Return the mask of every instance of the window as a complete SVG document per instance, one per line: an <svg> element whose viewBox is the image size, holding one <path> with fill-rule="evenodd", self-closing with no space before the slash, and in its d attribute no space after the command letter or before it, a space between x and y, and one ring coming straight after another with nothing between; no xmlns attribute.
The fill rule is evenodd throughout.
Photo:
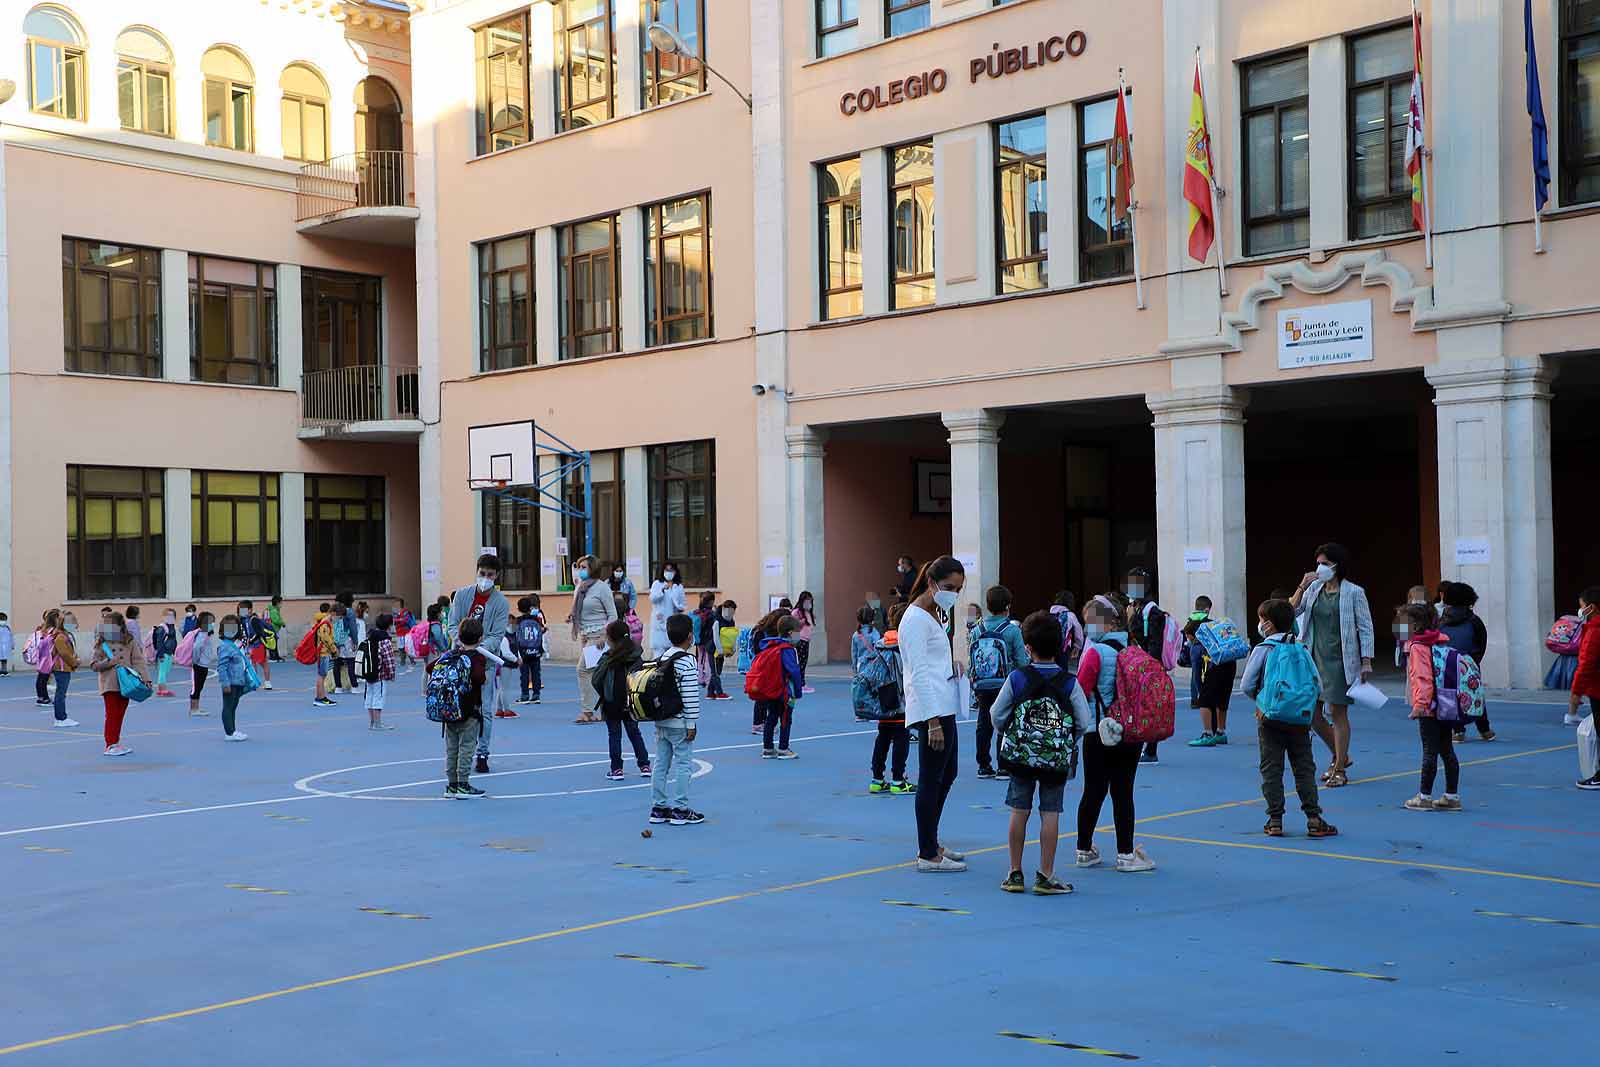
<svg viewBox="0 0 1600 1067"><path fill-rule="evenodd" d="M645 207L645 278L647 345L653 346L709 338L712 333L710 245L711 241L709 193Z"/></svg>
<svg viewBox="0 0 1600 1067"><path fill-rule="evenodd" d="M659 22L673 29L688 47L689 54L665 54L651 46L647 32L643 38L644 107L650 107L695 95L706 90L706 72L703 64L705 46L703 37L705 0L643 0L641 26L648 28L652 23Z"/></svg>
<svg viewBox="0 0 1600 1067"><path fill-rule="evenodd" d="M558 233L561 297L561 359L567 359L613 352L620 350L618 291L618 216L611 215L560 227Z"/></svg>
<svg viewBox="0 0 1600 1067"><path fill-rule="evenodd" d="M930 26L930 0L885 0L885 36L890 37L901 35Z"/></svg>
<svg viewBox="0 0 1600 1067"><path fill-rule="evenodd" d="M309 475L305 475L305 588L309 595L329 595L345 589L378 594L387 589L385 522L385 486L383 477Z"/></svg>
<svg viewBox="0 0 1600 1067"><path fill-rule="evenodd" d="M266 264L192 255L188 257L189 326L191 375L193 380L231 384L274 386L277 382L276 353L276 267Z"/></svg>
<svg viewBox="0 0 1600 1067"><path fill-rule="evenodd" d="M1245 101L1243 114L1245 214L1245 254L1264 254L1306 247L1309 243L1309 182L1308 63L1305 53L1258 62L1244 68Z"/></svg>
<svg viewBox="0 0 1600 1067"><path fill-rule="evenodd" d="M62 241L65 369L85 373L154 378L161 376L160 257L158 250L65 237Z"/></svg>
<svg viewBox="0 0 1600 1067"><path fill-rule="evenodd" d="M172 72L171 52L165 42L152 31L135 27L122 31L116 42L118 57L118 104L121 127L125 129L169 137L173 135L171 86Z"/></svg>
<svg viewBox="0 0 1600 1067"><path fill-rule="evenodd" d="M654 446L648 450L651 575L656 574L667 559L676 562L685 586L708 588L716 586L715 485L714 441L700 441Z"/></svg>
<svg viewBox="0 0 1600 1067"><path fill-rule="evenodd" d="M478 245L480 318L480 371L490 371L534 364L536 355L533 256L534 241L531 232Z"/></svg>
<svg viewBox="0 0 1600 1067"><path fill-rule="evenodd" d="M163 493L163 471L156 469L67 465L66 470L67 516L67 597L70 601L117 597L164 597L166 593Z"/></svg>
<svg viewBox="0 0 1600 1067"><path fill-rule="evenodd" d="M1564 204L1578 204L1600 200L1600 0L1563 0L1561 8L1560 162L1561 198Z"/></svg>
<svg viewBox="0 0 1600 1067"><path fill-rule="evenodd" d="M280 565L279 530L279 478L276 474L194 471L191 476L191 514L193 593L197 597L265 596L278 591Z"/></svg>
<svg viewBox="0 0 1600 1067"><path fill-rule="evenodd" d="M285 159L324 163L328 158L328 89L321 76L304 64L293 64L285 68L280 80L281 98L281 123L283 154Z"/></svg>
<svg viewBox="0 0 1600 1067"><path fill-rule="evenodd" d="M1350 207L1351 236L1361 238L1406 232L1412 230L1411 180L1406 170L1405 149L1409 120L1409 105L1412 80L1412 34L1409 26L1355 38L1349 43L1349 113L1351 124Z"/></svg>
<svg viewBox="0 0 1600 1067"><path fill-rule="evenodd" d="M858 42L858 0L815 0L817 48L819 57L835 55L855 48Z"/></svg>
<svg viewBox="0 0 1600 1067"><path fill-rule="evenodd" d="M1038 114L995 125L996 162L998 287L1001 293L1040 289L1048 284L1047 264L1048 242L1048 193L1046 155L1046 118Z"/></svg>
<svg viewBox="0 0 1600 1067"><path fill-rule="evenodd" d="M561 131L589 126L613 117L616 70L615 45L615 14L612 0L557 0L559 15L557 53L557 129Z"/></svg>
<svg viewBox="0 0 1600 1067"><path fill-rule="evenodd" d="M1117 175L1111 160L1111 143L1114 137L1117 100L1113 97L1080 105L1078 113L1080 170L1079 279L1084 282L1116 278L1132 274L1132 220L1112 221L1112 211Z"/></svg>
<svg viewBox="0 0 1600 1067"><path fill-rule="evenodd" d="M480 491L484 545L496 548L500 565L500 586L508 590L534 590L540 587L539 575L541 552L539 528L539 508L528 502L537 496L538 490L532 486L512 486L506 490L522 499L487 491Z"/></svg>
<svg viewBox="0 0 1600 1067"><path fill-rule="evenodd" d="M891 264L890 308L904 308L930 304L935 300L934 264L934 145L929 141L891 149L891 180L890 203L892 221L890 258Z"/></svg>
<svg viewBox="0 0 1600 1067"><path fill-rule="evenodd" d="M859 156L818 166L819 211L820 310L823 320L857 316L863 313L861 238L861 164Z"/></svg>
<svg viewBox="0 0 1600 1067"><path fill-rule="evenodd" d="M624 565L624 495L622 473L623 455L620 450L596 451L591 454L591 485L593 497L594 539L593 553L605 564ZM586 541L586 523L583 519L566 517L563 528L569 541L570 559L583 555ZM582 511L585 505L581 472L564 478L562 489L564 502L575 510ZM609 568L601 577L609 577Z"/></svg>
<svg viewBox="0 0 1600 1067"><path fill-rule="evenodd" d="M331 271L304 269L302 273L302 332L304 368L307 372L358 366L377 366L381 361L381 280L375 277Z"/></svg>
<svg viewBox="0 0 1600 1067"><path fill-rule="evenodd" d="M77 24L65 11L42 5L31 10L23 21L23 30L28 39L27 46L31 109L36 112L78 121L86 121L84 36Z"/></svg>
<svg viewBox="0 0 1600 1067"><path fill-rule="evenodd" d="M476 32L478 154L490 153L525 143L531 139L528 104L530 98L528 76L529 32L527 12L521 12L482 27Z"/></svg>
<svg viewBox="0 0 1600 1067"><path fill-rule="evenodd" d="M205 53L202 62L204 77L204 108L207 145L252 152L254 145L254 129L253 72L243 56L230 48L216 45Z"/></svg>

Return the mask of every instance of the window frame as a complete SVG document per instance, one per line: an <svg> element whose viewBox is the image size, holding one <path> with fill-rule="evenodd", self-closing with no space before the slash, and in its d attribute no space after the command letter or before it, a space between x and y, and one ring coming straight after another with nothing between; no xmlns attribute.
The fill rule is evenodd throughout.
<svg viewBox="0 0 1600 1067"><path fill-rule="evenodd" d="M556 85L555 104L557 133L581 129L615 118L617 110L617 83L618 69L616 11L616 0L594 0L604 6L602 14L573 25L567 23L570 4L583 0L554 0L557 6L555 74ZM581 31L587 35L591 27L603 24L606 41L604 116L581 125L574 125L573 119L599 102L603 98L587 97L580 103L573 101L572 92L574 79L568 52L573 34Z"/></svg>
<svg viewBox="0 0 1600 1067"><path fill-rule="evenodd" d="M120 126L124 130L175 140L174 66L172 62L170 46L168 46L168 60L160 61L130 56L118 49L118 105ZM151 76L160 76L165 82L165 109L162 118L166 127L162 130L152 129L149 124L148 87ZM136 90L133 95L138 118L134 125L127 125L121 113L121 80L125 73L132 75L136 83ZM135 30L148 34L166 44L154 31L142 26L130 26L124 33Z"/></svg>
<svg viewBox="0 0 1600 1067"><path fill-rule="evenodd" d="M486 373L536 365L538 356L536 270L536 243L534 231L525 231L476 243L479 296L479 373ZM526 342L502 342L497 335L496 291L495 280L502 275L513 275L518 272L524 273L527 281L527 308L525 326ZM497 246L510 241L524 242L527 257L523 266L499 268L494 260ZM522 352L524 356L505 364L500 363L499 352Z"/></svg>
<svg viewBox="0 0 1600 1067"><path fill-rule="evenodd" d="M862 316L865 312L864 293L864 275L858 284L833 287L832 282L832 251L830 237L831 208L840 208L841 234L845 231L849 206L854 205L857 256L862 254L861 239L864 233L860 176L863 156L859 153L816 164L819 249L819 305L819 321L838 321ZM831 167L853 160L857 167L857 187L854 195L822 196L822 184ZM833 297L857 293L861 309L852 314L833 316L830 312Z"/></svg>
<svg viewBox="0 0 1600 1067"><path fill-rule="evenodd" d="M251 153L255 152L255 86L253 81L243 82L206 73L203 76L203 101L202 114L205 120L205 142L207 146ZM219 141L211 138L209 115L209 99L213 86L219 87L225 99L225 105L221 113L222 129ZM243 145L238 144L237 130L234 119L236 94L242 93L245 103L245 112L248 118Z"/></svg>
<svg viewBox="0 0 1600 1067"><path fill-rule="evenodd" d="M344 589L382 595L388 587L387 512L387 480L381 475L307 473L304 477L305 539L305 589L308 596L330 596ZM320 573L319 551L331 525L337 533L346 523L364 524L366 543L361 549L375 554L375 559L369 558L364 566L348 566L339 561L330 566L328 575ZM365 497L323 496L318 491L325 480L352 480L364 483ZM367 510L367 519L324 519L321 514L322 504L354 505L359 503ZM336 561L342 547L336 544L334 550ZM376 582L363 584L374 577Z"/></svg>
<svg viewBox="0 0 1600 1067"><path fill-rule="evenodd" d="M280 143L283 147L283 159L292 161L310 163L327 163L331 158L330 144L331 138L330 101L327 95L320 97L310 94L280 89ZM321 109L322 156L315 157L305 154L307 122L307 110L310 105ZM282 122L285 104L292 104L296 106L300 152L294 155L289 152ZM285 68L285 74L291 68L297 67L316 76L326 88L326 80L306 63L294 63Z"/></svg>
<svg viewBox="0 0 1600 1067"><path fill-rule="evenodd" d="M1397 86L1403 88L1409 100L1413 74L1409 69L1401 73L1368 79L1359 83L1355 81L1356 44L1362 40L1396 32L1404 27L1410 51L1410 21L1383 26L1348 36L1345 41L1346 79L1346 158L1347 222L1349 240L1362 240L1405 235L1418 232L1412 222L1406 229L1363 234L1358 223L1364 209L1405 206L1408 223L1411 218L1411 192L1409 182L1404 192L1391 192L1379 197L1359 198L1357 185L1358 181L1355 153L1357 96L1382 86L1384 90L1384 113L1388 117L1390 94ZM1386 121L1384 147L1386 178L1391 172L1394 148L1392 136L1395 125Z"/></svg>
<svg viewBox="0 0 1600 1067"><path fill-rule="evenodd" d="M675 0L675 14L683 4L690 3L696 5L698 31L696 35L698 54L692 58L695 70L666 77L662 76L660 66L663 55L650 44L647 29L654 21L659 21L661 4L666 0L641 0L642 94L642 108L647 109L704 93L708 88L706 60L706 0ZM663 87L692 83L692 90L681 95L671 95L663 98ZM677 30L679 20L675 19L672 29Z"/></svg>
<svg viewBox="0 0 1600 1067"><path fill-rule="evenodd" d="M1309 246L1310 198L1305 209L1287 212L1282 210L1283 198L1282 178L1283 164L1282 146L1284 111L1304 108L1307 115L1307 135L1309 139L1309 96L1310 88L1308 50L1299 48L1256 57L1238 64L1240 112L1240 216L1242 224L1240 240L1245 257L1261 255L1293 255ZM1265 114L1274 115L1274 213L1252 216L1250 206L1249 124L1252 117ZM1250 72L1254 68L1278 63L1303 56L1308 62L1307 91L1299 96L1252 107L1248 106ZM1306 245L1259 251L1251 246L1251 229L1257 225L1287 223L1302 218L1307 220L1308 240Z"/></svg>
<svg viewBox="0 0 1600 1067"><path fill-rule="evenodd" d="M1600 20L1585 29L1575 26L1570 0L1562 0L1557 17L1560 62L1558 87L1559 143L1557 147L1559 176L1559 206L1568 207L1600 202L1600 155L1585 157L1581 154L1582 124L1579 120L1579 95L1576 89L1578 49L1590 41L1600 51ZM1586 179L1595 182L1596 194L1585 198L1580 195L1579 187ZM1600 124L1600 115L1595 115L1595 122Z"/></svg>
<svg viewBox="0 0 1600 1067"><path fill-rule="evenodd" d="M281 476L275 473L240 471L192 470L191 475L191 510L198 506L198 522L191 521L191 563L194 596L213 598L270 596L280 585L282 558ZM238 505L255 502L260 508L259 543L264 567L259 570L220 569L211 567L209 553L221 549L238 551ZM210 545L210 504L223 501L230 505L230 526L234 534L229 546ZM255 496L210 492L210 480L213 475L256 477L260 491ZM276 505L277 530L275 539L269 520L275 509L270 505ZM258 579L257 583L246 587L229 583L241 579Z"/></svg>
<svg viewBox="0 0 1600 1067"><path fill-rule="evenodd" d="M685 585L696 588L717 588L717 574L716 442L714 438L652 445L647 447L647 495L646 514L648 527L649 574L658 574L665 559L672 558L679 566ZM669 556L671 518L665 505L667 486L679 483L704 482L705 516L708 532L704 555ZM705 474L672 476L665 467L668 450L686 445L706 448ZM704 561L704 573L692 571L690 565ZM663 503L657 515L657 501Z"/></svg>
<svg viewBox="0 0 1600 1067"><path fill-rule="evenodd" d="M622 351L620 291L621 272L620 213L613 212L565 223L557 228L557 250L559 301L560 361L612 354ZM608 222L610 230L609 252L611 259L610 327L580 331L575 329L577 303L573 281L573 266L582 263L587 264L601 254L601 249L579 252L571 251L577 226L600 221ZM579 353L577 342L583 338L610 334L610 347L603 351Z"/></svg>
<svg viewBox="0 0 1600 1067"><path fill-rule="evenodd" d="M533 485L507 486L506 494L483 490L479 491L479 511L483 544L495 546L500 564L501 587L514 592L541 589L542 565L541 507L529 502L537 495L538 489ZM516 529L522 516L527 518L527 547L532 556L527 560L520 559L515 541L507 542L500 540L500 529ZM514 499L509 493L515 493L523 499ZM523 582L514 581L518 577L524 578Z"/></svg>
<svg viewBox="0 0 1600 1067"><path fill-rule="evenodd" d="M82 42L83 30L77 19L63 8L46 4L28 10L23 16L24 21L37 10L45 9L78 29L80 41L64 41L30 35L25 36L26 45L29 109L31 113L45 115L68 121L88 122L87 79L87 45ZM40 50L55 50L56 56L52 63L55 78L62 89L60 109L41 106L37 98L38 79L37 70ZM67 114L69 73L76 95L78 114Z"/></svg>
<svg viewBox="0 0 1600 1067"><path fill-rule="evenodd" d="M278 383L277 286L277 268L275 264L190 253L187 257L191 273L188 279L190 368L191 380L231 385L276 387ZM234 324L233 298L235 291L252 292L255 300L258 359L242 359L233 354ZM208 357L202 350L206 329L206 301L203 297L208 284L225 290L226 322L225 333L230 351L226 357ZM228 282L206 282L205 263L224 260L256 267L257 282L254 287ZM206 362L224 364L224 369L238 364L255 368L257 380L251 383L204 377ZM265 283L269 277L273 280L270 286Z"/></svg>
<svg viewBox="0 0 1600 1067"><path fill-rule="evenodd" d="M532 85L530 76L531 38L530 14L527 8L491 20L474 27L477 105L476 137L477 156L485 156L529 143L534 139L531 118ZM494 122L491 70L493 61L510 54L508 50L489 52L488 47L493 31L509 26L514 22L519 24L522 102L520 121L497 127ZM496 139L507 134L519 134L519 139L503 145L496 145Z"/></svg>
<svg viewBox="0 0 1600 1067"><path fill-rule="evenodd" d="M825 7L830 0L814 0L813 9L815 23L816 53L818 58L823 58L850 50L858 46L860 19L858 5L856 17L834 23L826 23ZM847 43L837 52L828 52L827 43L831 37L847 37ZM844 0L831 0L841 10Z"/></svg>
<svg viewBox="0 0 1600 1067"><path fill-rule="evenodd" d="M164 470L157 468L124 467L88 464L67 464L65 487L72 518L67 537L66 598L70 601L132 597L163 599L166 595L166 538ZM138 581L107 588L87 589L90 539L86 536L87 506L90 500L110 500L112 520L111 539L116 541L118 502L131 500L140 502L141 529L139 535L144 562L142 572L127 572ZM90 493L84 487L85 471L132 470L141 472L142 491L138 493L97 491ZM125 573L113 566L112 570L95 574L115 581ZM160 533L152 532L152 506L162 518Z"/></svg>
<svg viewBox="0 0 1600 1067"><path fill-rule="evenodd" d="M62 239L64 368L68 372L114 377L157 379L163 378L164 356L162 344L163 314L161 303L161 258L159 249L64 235ZM139 349L119 349L113 346L113 282L118 279L135 281L136 309L133 318L142 343ZM82 340L81 297L85 277L104 281L107 344L104 348L86 347ZM108 246L134 254L135 263L143 263L147 255L153 261L153 274L137 267L132 273L115 271L112 267L79 264L79 245ZM112 360L118 357L145 361L145 373L131 374L111 370ZM90 368L82 365L87 353L95 355L100 366Z"/></svg>
<svg viewBox="0 0 1600 1067"><path fill-rule="evenodd" d="M896 183L896 154L907 149L926 148L931 158L935 152L933 138L902 143L885 149L888 172L888 224L887 228L888 276L887 306L889 310L901 310L897 295L897 286L927 282L930 287L930 299L919 303L907 304L905 308L931 307L937 303L937 255L936 248L937 218L930 224L927 241L933 250L927 271L900 275L897 256L897 202L901 192L908 192L914 209L912 226L910 230L909 262L916 263L922 246L920 231L915 223L916 190L925 187L935 191L936 166L931 163L927 177Z"/></svg>
<svg viewBox="0 0 1600 1067"><path fill-rule="evenodd" d="M884 0L884 19L883 30L885 39L895 38L929 28L932 24L931 0ZM896 17L919 10L927 12L928 24L895 31L894 26Z"/></svg>
<svg viewBox="0 0 1600 1067"><path fill-rule="evenodd" d="M1048 130L1046 112L1034 111L990 123L995 171L994 192L995 204L996 294L1033 291L1049 288L1048 210L1049 204ZM1045 240L1039 252L1017 257L1007 258L1007 230L1003 207L1004 201L1004 180L1008 171L1021 170L1023 177L1025 198L1028 169L1036 165L1044 176L1046 221ZM1005 125L1037 119L1046 129L1046 137L1040 153L1004 159L1000 132ZM1008 287L1005 273L1010 269L1034 263L1039 264L1040 285ZM1018 247L1026 247L1031 237L1030 219L1020 219L1022 240Z"/></svg>
<svg viewBox="0 0 1600 1067"><path fill-rule="evenodd" d="M613 564L626 568L624 556L626 548L626 488L624 480L624 449L604 450L591 454L591 471L596 455L610 454L613 464L613 477L609 479L590 479L597 499L603 487L611 486L615 496L614 515L606 532L612 539L618 554L612 556L605 553L600 526L596 527L595 554L603 564ZM562 515L561 528L569 542L570 558L577 558L583 554L585 521L569 515ZM561 489L562 498L567 507L580 512L583 508L582 480L575 477L563 477Z"/></svg>
<svg viewBox="0 0 1600 1067"><path fill-rule="evenodd" d="M386 329L383 278L379 276L331 269L303 267L301 275L302 331L302 353L303 373L363 366L384 366ZM333 362L327 366L320 365L320 341L316 335L317 323L316 306L327 294L314 283L324 279L335 284L355 284L359 286L359 294L354 300L338 293L327 300L334 305L355 304L363 311L357 323L361 326L360 339L366 336L365 326L369 310L372 327L372 358L370 362L360 359L363 346L358 338L356 357L353 361L340 362L337 357L346 351L339 337L336 318L331 333Z"/></svg>
<svg viewBox="0 0 1600 1067"><path fill-rule="evenodd" d="M710 190L697 192L647 205L643 208L646 348L708 340L714 338L712 229L713 221ZM666 245L694 235L701 236L703 253L702 305L699 309L670 315L664 313L663 272L666 258L663 252ZM659 232L663 210L669 206L695 200L700 202L701 224L697 229L668 234ZM685 321L700 323L695 336L674 340L668 336L672 324ZM683 302L687 307L689 289L686 283L682 288Z"/></svg>
<svg viewBox="0 0 1600 1067"><path fill-rule="evenodd" d="M1111 148L1116 135L1092 142L1085 140L1086 112L1091 107L1117 99L1117 92L1112 92L1078 102L1076 106L1075 119L1077 131L1076 175L1078 216L1076 221L1078 276L1080 282L1109 281L1133 276L1133 241L1131 221L1123 224L1127 227L1127 237L1111 239L1119 224L1113 220L1111 208L1114 177L1111 161ZM1092 151L1104 151L1106 158L1107 242L1090 244L1088 225L1090 193L1088 178L1088 157ZM1124 256L1126 269L1115 273L1105 273L1093 267L1097 260L1110 258L1114 254Z"/></svg>

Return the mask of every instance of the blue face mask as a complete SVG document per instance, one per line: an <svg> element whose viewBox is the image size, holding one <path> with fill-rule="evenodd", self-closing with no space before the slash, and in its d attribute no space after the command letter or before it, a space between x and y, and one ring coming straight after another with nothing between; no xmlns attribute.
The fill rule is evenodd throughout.
<svg viewBox="0 0 1600 1067"><path fill-rule="evenodd" d="M574 577L579 581L586 581L589 576L589 572L587 568L579 568L574 571Z"/></svg>

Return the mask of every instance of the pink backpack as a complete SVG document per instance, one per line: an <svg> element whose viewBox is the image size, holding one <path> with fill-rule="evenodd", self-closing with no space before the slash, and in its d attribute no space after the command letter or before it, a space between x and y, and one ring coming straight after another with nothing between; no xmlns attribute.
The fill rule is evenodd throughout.
<svg viewBox="0 0 1600 1067"><path fill-rule="evenodd" d="M51 674L56 668L55 631L51 630L36 634L34 642L34 661L39 674Z"/></svg>
<svg viewBox="0 0 1600 1067"><path fill-rule="evenodd" d="M1116 660L1115 698L1111 707L1101 712L1123 724L1123 743L1159 742L1171 738L1175 732L1175 694L1171 679L1161 663L1136 645L1131 644L1120 650Z"/></svg>
<svg viewBox="0 0 1600 1067"><path fill-rule="evenodd" d="M629 628L631 639L637 644L641 641L643 634L643 625L636 611L631 608L625 617L625 620Z"/></svg>
<svg viewBox="0 0 1600 1067"><path fill-rule="evenodd" d="M1545 640L1546 649L1559 655L1575 655L1579 651L1583 622L1577 615L1563 615L1551 628Z"/></svg>
<svg viewBox="0 0 1600 1067"><path fill-rule="evenodd" d="M202 632L197 628L192 630L181 639L175 650L173 658L177 665L192 669L194 648L197 636Z"/></svg>

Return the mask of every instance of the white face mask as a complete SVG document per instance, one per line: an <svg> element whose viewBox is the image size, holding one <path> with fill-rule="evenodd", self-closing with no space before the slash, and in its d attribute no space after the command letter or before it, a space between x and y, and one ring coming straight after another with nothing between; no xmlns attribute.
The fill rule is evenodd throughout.
<svg viewBox="0 0 1600 1067"><path fill-rule="evenodd" d="M1270 636L1270 632L1265 622L1258 622L1257 631L1258 635L1264 639Z"/></svg>
<svg viewBox="0 0 1600 1067"><path fill-rule="evenodd" d="M1332 565L1322 563L1318 563L1315 569L1316 579L1326 582L1334 577L1334 569Z"/></svg>
<svg viewBox="0 0 1600 1067"><path fill-rule="evenodd" d="M663 580L667 582L673 582L676 577L676 572L670 570L663 572Z"/></svg>
<svg viewBox="0 0 1600 1067"><path fill-rule="evenodd" d="M479 576L476 580L475 585L476 591L485 593L490 591L494 586L494 579L489 577Z"/></svg>
<svg viewBox="0 0 1600 1067"><path fill-rule="evenodd" d="M948 612L956 605L959 599L959 592L951 590L939 589L934 592L934 602L942 609Z"/></svg>
<svg viewBox="0 0 1600 1067"><path fill-rule="evenodd" d="M623 579L625 576L625 572L619 569L613 571L613 577L619 580Z"/></svg>

